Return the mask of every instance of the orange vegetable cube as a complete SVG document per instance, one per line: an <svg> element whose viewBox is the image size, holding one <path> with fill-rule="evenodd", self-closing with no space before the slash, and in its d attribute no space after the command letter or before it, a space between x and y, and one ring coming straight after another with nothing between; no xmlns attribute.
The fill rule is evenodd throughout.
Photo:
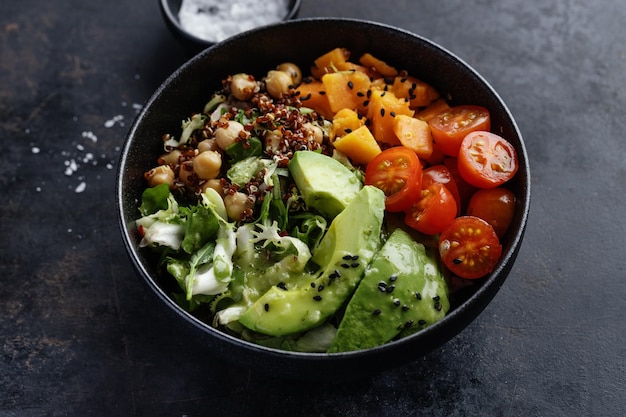
<svg viewBox="0 0 626 417"><path fill-rule="evenodd" d="M389 65L385 62L375 57L369 53L364 53L359 59L359 63L364 66L376 70L382 77L396 76L398 73L397 69Z"/></svg>
<svg viewBox="0 0 626 417"><path fill-rule="evenodd" d="M433 141L429 124L422 120L406 115L397 115L393 121L393 129L401 144L413 150L420 159L427 159L431 157L433 150Z"/></svg>
<svg viewBox="0 0 626 417"><path fill-rule="evenodd" d="M399 98L410 98L410 107L414 108L427 106L439 97L438 92L430 85L411 76L396 76L390 90Z"/></svg>
<svg viewBox="0 0 626 417"><path fill-rule="evenodd" d="M393 129L393 119L399 115L413 116L414 112L409 106L408 100L398 98L392 93L388 91L372 90L367 110L367 117L370 121L370 128L374 137L380 142L386 143L392 145L399 145L401 144Z"/></svg>
<svg viewBox="0 0 626 417"><path fill-rule="evenodd" d="M363 102L370 84L370 79L366 74L356 71L344 71L326 74L322 78L322 82L324 86L331 110L336 112L344 108L355 109L359 103Z"/></svg>
<svg viewBox="0 0 626 417"><path fill-rule="evenodd" d="M345 48L340 48L338 47L322 55L314 60L314 64L311 69L311 73L315 78L320 79L324 74L336 72L338 68L344 65L348 60L350 56L350 51Z"/></svg>
<svg viewBox="0 0 626 417"><path fill-rule="evenodd" d="M334 147L341 152L345 154L353 161L360 164L366 165L377 155L382 152L381 148L367 126L362 126L357 129L334 141Z"/></svg>
<svg viewBox="0 0 626 417"><path fill-rule="evenodd" d="M298 94L303 106L314 110L323 117L327 119L332 119L334 112L331 110L323 83L320 81L313 81L309 82L302 82L296 89L296 94Z"/></svg>
<svg viewBox="0 0 626 417"><path fill-rule="evenodd" d="M331 140L337 137L343 136L365 125L366 119L354 110L347 108L345 108L338 111L332 121L333 125Z"/></svg>

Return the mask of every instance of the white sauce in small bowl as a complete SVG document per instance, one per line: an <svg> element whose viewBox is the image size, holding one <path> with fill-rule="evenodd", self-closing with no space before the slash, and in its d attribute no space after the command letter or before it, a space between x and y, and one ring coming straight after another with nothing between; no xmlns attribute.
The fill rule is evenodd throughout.
<svg viewBox="0 0 626 417"><path fill-rule="evenodd" d="M178 16L181 26L191 34L201 39L211 42L219 42L241 32L257 27L281 21L288 15L289 0L229 0L182 0L181 6Z"/></svg>

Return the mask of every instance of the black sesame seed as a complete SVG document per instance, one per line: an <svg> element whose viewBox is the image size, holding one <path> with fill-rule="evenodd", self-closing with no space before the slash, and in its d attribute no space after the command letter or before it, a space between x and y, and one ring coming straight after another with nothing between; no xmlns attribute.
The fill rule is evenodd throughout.
<svg viewBox="0 0 626 417"><path fill-rule="evenodd" d="M373 315L379 315L381 314L381 310L380 309L376 309L372 311Z"/></svg>
<svg viewBox="0 0 626 417"><path fill-rule="evenodd" d="M396 306L400 306L401 303L399 299L395 299L393 302L394 305Z"/></svg>
<svg viewBox="0 0 626 417"><path fill-rule="evenodd" d="M357 260L359 259L359 255L353 255L351 258L351 260Z"/></svg>
<svg viewBox="0 0 626 417"><path fill-rule="evenodd" d="M406 305L403 305L402 308L403 311L408 311L409 309L410 308Z"/></svg>
<svg viewBox="0 0 626 417"><path fill-rule="evenodd" d="M395 287L394 285L390 285L386 287L385 291L388 293L390 293L394 291Z"/></svg>
<svg viewBox="0 0 626 417"><path fill-rule="evenodd" d="M424 320L422 319L418 321L419 326L420 325L424 325L428 323Z"/></svg>
<svg viewBox="0 0 626 417"><path fill-rule="evenodd" d="M385 87L385 91L382 92L380 96L383 97L385 96L387 91L386 86Z"/></svg>
<svg viewBox="0 0 626 417"><path fill-rule="evenodd" d="M393 282L396 281L398 277L396 276L398 275L393 274L395 275L391 275L389 278L389 280Z"/></svg>
<svg viewBox="0 0 626 417"><path fill-rule="evenodd" d="M352 129L348 128L344 129L344 132L347 133L351 133L352 131Z"/></svg>
<svg viewBox="0 0 626 417"><path fill-rule="evenodd" d="M397 116L396 115L396 113L392 111L391 113L390 111L390 116L393 117Z"/></svg>
<svg viewBox="0 0 626 417"><path fill-rule="evenodd" d="M416 292L415 295L417 300L421 300L422 298L421 294L418 292Z"/></svg>
<svg viewBox="0 0 626 417"><path fill-rule="evenodd" d="M378 289L382 292L386 292L386 290L387 284L385 282L381 281L378 285Z"/></svg>
<svg viewBox="0 0 626 417"><path fill-rule="evenodd" d="M349 89L351 89L351 91L354 87L353 83L352 81L348 81L347 86L348 84Z"/></svg>
<svg viewBox="0 0 626 417"><path fill-rule="evenodd" d="M341 266L343 268L350 268L350 265L346 263L342 263Z"/></svg>
<svg viewBox="0 0 626 417"><path fill-rule="evenodd" d="M320 96L321 95L325 95L327 93L324 91L319 91Z"/></svg>
<svg viewBox="0 0 626 417"><path fill-rule="evenodd" d="M435 295L433 298L434 301L438 301L440 300L440 296L439 295Z"/></svg>
<svg viewBox="0 0 626 417"><path fill-rule="evenodd" d="M440 302L437 301L434 306L434 307L437 311L441 311L442 310L442 306L441 306Z"/></svg>
<svg viewBox="0 0 626 417"><path fill-rule="evenodd" d="M367 98L370 98L371 97L372 91L370 90L368 90L366 94Z"/></svg>
<svg viewBox="0 0 626 417"><path fill-rule="evenodd" d="M460 258L456 258L454 259L453 260L453 264L457 265L462 263L462 260Z"/></svg>
<svg viewBox="0 0 626 417"><path fill-rule="evenodd" d="M365 95L364 93L359 91L360 92L358 92L355 94L359 97L364 97Z"/></svg>
<svg viewBox="0 0 626 417"><path fill-rule="evenodd" d="M320 292L324 289L324 285L320 284L318 287L318 292Z"/></svg>
<svg viewBox="0 0 626 417"><path fill-rule="evenodd" d="M380 115L384 117L385 115L385 109L383 108L381 108L380 113Z"/></svg>
<svg viewBox="0 0 626 417"><path fill-rule="evenodd" d="M313 288L317 287L316 286L316 283L315 282L311 282L310 286Z"/></svg>
<svg viewBox="0 0 626 417"><path fill-rule="evenodd" d="M406 77L402 77L400 81L402 82L400 83L403 83L407 81L407 78Z"/></svg>
<svg viewBox="0 0 626 417"><path fill-rule="evenodd" d="M352 256L348 254L349 255L344 255L343 258L345 260L351 260L352 258Z"/></svg>
<svg viewBox="0 0 626 417"><path fill-rule="evenodd" d="M369 105L369 100L365 100L363 103L363 106L366 107Z"/></svg>
<svg viewBox="0 0 626 417"><path fill-rule="evenodd" d="M307 94L307 95L300 98L301 101L305 101L311 99L312 95L311 97L311 93Z"/></svg>
<svg viewBox="0 0 626 417"><path fill-rule="evenodd" d="M405 323L405 328L408 328L412 326L414 322L412 321L414 320L410 320Z"/></svg>
<svg viewBox="0 0 626 417"><path fill-rule="evenodd" d="M321 301L322 299L323 298L319 295L317 295L312 298L316 301Z"/></svg>
<svg viewBox="0 0 626 417"><path fill-rule="evenodd" d="M276 286L281 289L283 290L287 290L286 284L283 282L279 282Z"/></svg>
<svg viewBox="0 0 626 417"><path fill-rule="evenodd" d="M264 304L264 309L266 312L269 311L269 304L267 303Z"/></svg>
<svg viewBox="0 0 626 417"><path fill-rule="evenodd" d="M354 262L349 265L353 268L356 268L360 266L361 265L357 262Z"/></svg>

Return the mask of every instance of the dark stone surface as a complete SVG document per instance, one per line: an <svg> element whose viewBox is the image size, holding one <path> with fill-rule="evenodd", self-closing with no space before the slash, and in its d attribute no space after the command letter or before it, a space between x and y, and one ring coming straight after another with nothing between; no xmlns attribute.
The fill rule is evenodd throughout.
<svg viewBox="0 0 626 417"><path fill-rule="evenodd" d="M151 306L151 300L134 275L118 234L114 197L114 181L119 150L137 109L166 77L188 58L163 24L156 2L19 1L0 4L0 184L4 189L0 214L0 416L198 416L202 415L403 416L622 416L626 402L626 335L626 258L624 254L626 190L625 145L626 117L626 10L620 0L581 1L441 1L335 2L327 0L304 1L299 16L338 16L362 18L392 24L432 39L470 63L496 88L515 116L527 144L533 178L533 201L525 241L509 278L490 306L465 331L441 348L404 367L351 383L295 383L228 367L192 341L176 339L177 332ZM74 159L78 168L65 166Z"/></svg>

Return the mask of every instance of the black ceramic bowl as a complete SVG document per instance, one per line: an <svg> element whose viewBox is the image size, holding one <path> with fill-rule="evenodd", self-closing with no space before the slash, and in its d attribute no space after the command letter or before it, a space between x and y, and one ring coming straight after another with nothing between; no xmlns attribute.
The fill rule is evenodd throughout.
<svg viewBox="0 0 626 417"><path fill-rule="evenodd" d="M148 101L130 129L121 157L117 182L117 196L122 236L132 263L149 292L156 296L155 306L171 312L178 325L190 331L179 336L194 338L209 349L246 367L294 378L335 378L353 376L376 371L411 361L438 347L458 334L479 315L500 289L513 265L523 238L530 202L530 176L526 150L519 130L509 110L488 82L459 58L436 44L417 35L395 28L375 23L346 19L319 18L295 20L257 29L233 37L204 51L190 60L170 76ZM443 320L409 337L372 349L336 354L315 354L287 352L259 346L239 340L213 328L179 308L164 288L157 271L157 260L151 252L138 248L139 237L133 223L138 218L138 202L146 185L142 174L154 165L162 150L161 135L180 129L180 121L204 106L210 94L220 87L220 82L226 75L241 72L263 75L280 62L293 61L306 70L315 58L337 46L346 47L356 56L368 52L431 84L453 104L479 104L489 109L492 116L492 130L507 138L514 146L520 158L520 169L510 184L517 197L514 219L503 244L503 254L494 271L456 295L450 312Z"/></svg>
<svg viewBox="0 0 626 417"><path fill-rule="evenodd" d="M178 41L191 53L198 53L204 49L215 44L216 42L202 38L196 33L191 32L182 25L178 15L181 8L182 0L159 0L159 4L162 16L168 28ZM283 20L291 20L297 17L301 4L301 0L290 0ZM257 3L261 7L265 2L261 1ZM227 1L222 4L228 5Z"/></svg>

